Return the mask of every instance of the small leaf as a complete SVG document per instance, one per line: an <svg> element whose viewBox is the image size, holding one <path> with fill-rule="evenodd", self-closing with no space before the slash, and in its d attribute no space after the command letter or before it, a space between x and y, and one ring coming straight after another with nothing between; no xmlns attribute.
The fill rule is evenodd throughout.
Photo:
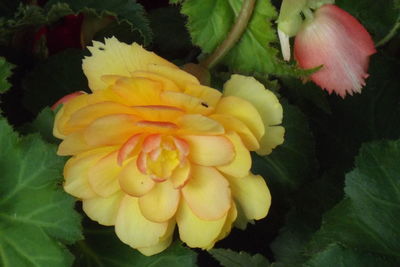
<svg viewBox="0 0 400 267"><path fill-rule="evenodd" d="M225 267L245 267L249 266L256 267L266 267L271 266L269 262L263 255L259 254L251 255L247 253L242 251L240 252L236 252L229 249L213 249L208 252L217 260L218 260L221 265Z"/></svg>
<svg viewBox="0 0 400 267"><path fill-rule="evenodd" d="M145 256L136 250L121 242L116 236L114 228L101 226L92 222L87 223L91 225L85 225L85 240L79 241L76 245L74 249L77 258L74 266L113 267L147 266L158 267L174 266L175 267L195 267L197 255L191 250L185 247L179 242L174 242L171 246L161 253L151 256Z"/></svg>
<svg viewBox="0 0 400 267"><path fill-rule="evenodd" d="M12 69L14 68L14 65L6 61L6 59L2 57L0 57L0 94L3 93L5 93L11 86L10 82L8 80L12 73Z"/></svg>
<svg viewBox="0 0 400 267"><path fill-rule="evenodd" d="M53 126L56 112L52 110L48 107L47 107L41 111L37 116L34 121L26 125L21 129L23 133L36 133L34 132L40 133L41 137L46 141L49 143L57 144L59 143L59 139L55 138L53 135Z"/></svg>
<svg viewBox="0 0 400 267"><path fill-rule="evenodd" d="M74 210L75 199L63 192L58 184L62 175L62 170L64 163L63 159L55 155L55 146L43 142L37 134L21 138L14 132L3 118L0 122L0 167L1 171L0 180L0 266L33 266L37 267L46 266L70 266L73 258L64 245L70 244L81 238L80 217Z"/></svg>

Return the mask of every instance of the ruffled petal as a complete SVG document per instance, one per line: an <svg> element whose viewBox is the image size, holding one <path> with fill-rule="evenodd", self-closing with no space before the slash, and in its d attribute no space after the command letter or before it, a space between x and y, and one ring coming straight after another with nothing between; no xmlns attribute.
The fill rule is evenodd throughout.
<svg viewBox="0 0 400 267"><path fill-rule="evenodd" d="M184 242L190 247L196 247L205 249L211 247L215 242L215 241L220 234L226 220L227 212L220 218L216 220L203 220L197 217L189 207L185 201L181 201L179 209L176 218L179 230L180 239Z"/></svg>
<svg viewBox="0 0 400 267"><path fill-rule="evenodd" d="M237 204L244 213L247 219L250 220L256 219L256 220L264 218L267 214L269 210L271 203L271 196L268 188L265 181L261 176L257 175L250 174L245 177L240 177L226 176L230 184L233 196Z"/></svg>
<svg viewBox="0 0 400 267"><path fill-rule="evenodd" d="M124 195L122 192L119 191L114 194L108 197L97 197L83 200L83 209L90 219L96 221L100 224L108 226L111 226L115 224L116 218L122 199Z"/></svg>
<svg viewBox="0 0 400 267"><path fill-rule="evenodd" d="M174 69L178 69L175 65L167 61L153 53L146 50L136 43L130 45L120 42L114 37L110 38L106 38L104 43L94 41L92 46L87 48L93 54L83 60L82 68L89 82L89 86L92 91L105 89L104 88L108 85L100 79L104 75L113 75L130 76L130 73L136 71L147 71L150 64L154 64L166 66Z"/></svg>
<svg viewBox="0 0 400 267"><path fill-rule="evenodd" d="M224 136L201 136L191 135L181 137L188 143L190 152L188 157L191 162L199 165L208 166L217 166L221 165L226 164L232 161L234 157L234 148L232 142Z"/></svg>
<svg viewBox="0 0 400 267"><path fill-rule="evenodd" d="M224 95L230 96L230 95L242 98L248 101L256 108L262 119L265 129L265 133L261 138L260 143L260 147L256 152L263 155L270 153L277 146L283 143L283 139L284 131L283 127L279 127L279 132L270 129L270 126L278 125L282 123L283 111L281 104L275 95L270 91L265 89L265 87L253 77L248 77L240 75L232 75L231 79L224 84Z"/></svg>
<svg viewBox="0 0 400 267"><path fill-rule="evenodd" d="M138 170L136 160L137 158L135 157L126 164L123 168L118 177L120 187L125 193L135 197L139 197L144 195L150 191L154 187L155 183L149 176L144 174Z"/></svg>
<svg viewBox="0 0 400 267"><path fill-rule="evenodd" d="M181 190L183 197L194 213L198 217L205 220L216 220L224 216L230 207L231 203L231 191L228 183L224 176L223 176L214 168L195 165L192 165L192 171L190 180Z"/></svg>
<svg viewBox="0 0 400 267"><path fill-rule="evenodd" d="M257 139L259 139L264 135L265 131L264 125L261 116L257 110L252 104L245 100L241 98L234 96L228 96L221 99L217 106L215 113L218 114L224 114L233 116L237 118L243 122L252 132Z"/></svg>
<svg viewBox="0 0 400 267"><path fill-rule="evenodd" d="M219 166L216 168L220 171L226 174L238 177L242 177L248 175L252 163L250 153L244 145L240 138L236 133L232 132L228 132L225 136L231 141L234 147L235 153L234 159L229 163L225 165Z"/></svg>
<svg viewBox="0 0 400 267"><path fill-rule="evenodd" d="M121 241L125 243L134 248L145 247L149 247L159 244L160 238L164 236L168 228L168 222L158 223L152 222L146 219L142 214L139 207L138 198L132 197L126 195L123 199L118 213L115 225L115 230L117 235Z"/></svg>
<svg viewBox="0 0 400 267"><path fill-rule="evenodd" d="M158 183L154 186L152 190L147 193L143 196L139 198L139 206L142 213L144 217L151 221L156 222L163 222L167 221L172 218L175 214L177 209L180 198L180 191L174 188L170 181L166 180L166 181Z"/></svg>
<svg viewBox="0 0 400 267"><path fill-rule="evenodd" d="M119 173L121 172L121 167L117 163L117 151L115 151L106 156L101 159L93 166L89 170L89 174L88 178L89 183L94 191L99 195L103 197L107 197L111 195L120 189L119 183L117 178Z"/></svg>
<svg viewBox="0 0 400 267"><path fill-rule="evenodd" d="M344 98L347 93L351 95L355 92L360 93L362 88L365 84L365 80L368 76L367 72L369 61L369 56L376 52L372 39L366 30L356 19L346 12L334 5L327 4L315 11L314 18L311 22L306 22L296 37L295 41L294 54L296 59L301 67L306 69L317 67L323 65L322 69L311 75L311 78L316 84L330 93L334 92Z"/></svg>

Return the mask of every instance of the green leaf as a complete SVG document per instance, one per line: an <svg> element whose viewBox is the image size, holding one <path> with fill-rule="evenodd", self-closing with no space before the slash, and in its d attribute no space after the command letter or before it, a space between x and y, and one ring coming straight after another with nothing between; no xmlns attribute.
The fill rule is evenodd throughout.
<svg viewBox="0 0 400 267"><path fill-rule="evenodd" d="M87 225L84 232L85 240L79 241L76 245L74 249L76 255L76 261L74 266L97 267L120 267L141 266L164 267L170 266L177 267L192 267L196 266L196 253L185 247L179 242L174 242L171 246L161 253L151 256L145 256L136 250L128 246L118 239L115 233L114 228L101 226L94 223L90 222L91 225Z"/></svg>
<svg viewBox="0 0 400 267"><path fill-rule="evenodd" d="M369 143L363 145L356 159L356 168L346 175L346 184L345 188L346 198L324 216L324 223L313 239L310 246L310 251L317 252L331 243L338 242L348 247L382 255L389 259L395 259L400 260L400 242L398 238L400 231L398 227L398 218L400 218L400 166L398 162L400 155L400 140L395 141L382 141Z"/></svg>
<svg viewBox="0 0 400 267"><path fill-rule="evenodd" d="M248 26L238 43L229 52L222 61L233 70L245 73L262 73L282 75L302 76L306 73L289 65L278 59L277 38L274 30L271 21L276 19L277 15L276 11L269 1L256 1L252 17L249 22ZM204 53L211 53L225 39L241 9L242 1L238 0L227 1L225 0L188 0L183 3L181 12L188 16L188 28L192 38L193 43L201 48Z"/></svg>
<svg viewBox="0 0 400 267"><path fill-rule="evenodd" d="M273 186L275 190L291 191L295 189L304 182L311 179L314 175L317 166L315 158L315 152L313 136L310 131L307 119L303 113L296 107L283 102L283 125L285 129L285 139L283 144L279 146L269 155L263 157L254 154L253 161L253 172L263 175L267 180Z"/></svg>
<svg viewBox="0 0 400 267"><path fill-rule="evenodd" d="M150 44L152 37L151 30L149 26L149 23L145 15L145 11L143 7L134 0L118 0L108 1L86 0L51 0L46 3L46 9L57 3L64 3L69 5L73 12L78 13L82 12L85 13L89 13L95 15L99 17L109 16L113 16L117 18L118 23L128 23L131 28L131 32L138 31L142 38L145 45Z"/></svg>
<svg viewBox="0 0 400 267"><path fill-rule="evenodd" d="M89 91L86 78L83 73L82 68L82 61L84 53L82 50L69 49L56 54L36 66L23 80L23 87L25 91L23 102L26 107L31 111L36 114L46 106L50 106L67 94L78 91Z"/></svg>
<svg viewBox="0 0 400 267"><path fill-rule="evenodd" d="M55 155L55 146L45 143L36 135L20 138L7 123L3 118L0 122L0 167L1 171L0 180L0 265L7 267L16 266L35 266L39 267L46 266L69 266L74 259L63 244L70 244L81 238L80 217L74 210L75 200L63 192L59 185L64 163L63 159Z"/></svg>
<svg viewBox="0 0 400 267"><path fill-rule="evenodd" d="M40 133L41 137L46 141L49 143L57 144L59 143L59 139L55 138L53 135L53 126L56 112L52 110L48 107L47 107L41 111L35 119L34 121L28 124L23 126L21 130L24 133Z"/></svg>
<svg viewBox="0 0 400 267"><path fill-rule="evenodd" d="M14 68L14 65L6 61L6 59L2 57L0 57L0 94L3 93L5 93L11 86L10 82L8 80L12 73L12 69Z"/></svg>
<svg viewBox="0 0 400 267"><path fill-rule="evenodd" d="M266 267L271 266L269 262L263 255L259 254L251 255L247 253L242 251L240 252L236 252L229 249L213 249L208 252L217 260L218 260L221 265L225 267L245 267L249 266L256 267Z"/></svg>
<svg viewBox="0 0 400 267"><path fill-rule="evenodd" d="M371 253L366 253L344 247L338 244L332 244L321 252L313 256L310 260L306 262L303 266L312 267L318 267L322 266L327 267L370 267L383 266L388 267L393 266L398 266L395 261L390 261L384 258L378 256Z"/></svg>

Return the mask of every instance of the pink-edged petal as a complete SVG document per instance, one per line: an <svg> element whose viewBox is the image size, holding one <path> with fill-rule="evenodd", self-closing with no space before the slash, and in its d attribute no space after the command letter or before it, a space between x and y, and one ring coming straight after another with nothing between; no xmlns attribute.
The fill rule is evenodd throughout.
<svg viewBox="0 0 400 267"><path fill-rule="evenodd" d="M115 114L103 117L96 120L88 126L84 132L85 139L88 144L99 146L102 145L112 145L121 144L125 143L128 138L135 134L138 129L134 125L137 121L136 117L132 115L120 114Z"/></svg>
<svg viewBox="0 0 400 267"><path fill-rule="evenodd" d="M151 221L156 222L163 222L167 221L172 218L175 214L177 209L180 198L180 191L174 188L172 183L167 180L157 184L147 193L143 196L139 198L139 206L142 213L144 217Z"/></svg>
<svg viewBox="0 0 400 267"><path fill-rule="evenodd" d="M108 226L111 226L115 224L116 217L121 203L121 201L124 195L122 192L119 191L114 194L108 197L97 197L83 200L83 209L90 219L96 221L100 224Z"/></svg>
<svg viewBox="0 0 400 267"><path fill-rule="evenodd" d="M120 187L125 193L135 197L139 197L144 195L150 191L154 187L155 183L149 176L142 173L138 170L135 157L125 165L122 170L118 177Z"/></svg>
<svg viewBox="0 0 400 267"><path fill-rule="evenodd" d="M213 245L215 241L220 234L226 220L227 212L220 218L216 220L204 220L199 218L184 201L181 201L179 209L176 218L179 230L180 239L184 242L190 247L194 248L195 247L206 249Z"/></svg>
<svg viewBox="0 0 400 267"><path fill-rule="evenodd" d="M115 230L117 235L121 241L125 243L134 248L143 247L148 247L153 246L159 243L160 239L164 236L168 229L168 222L158 223L152 222L145 218L142 214L139 207L139 202L138 198L126 195L123 199L120 206L117 217L115 225Z"/></svg>
<svg viewBox="0 0 400 267"><path fill-rule="evenodd" d="M154 150L160 146L161 142L161 135L159 134L154 134L147 136L144 140L142 146L142 150L144 153L148 153Z"/></svg>
<svg viewBox="0 0 400 267"><path fill-rule="evenodd" d="M58 101L51 106L52 111L53 110L57 109L58 106L64 104L68 102L74 98L80 95L84 94L86 93L82 91L78 91L67 95L58 100Z"/></svg>
<svg viewBox="0 0 400 267"><path fill-rule="evenodd" d="M89 169L89 183L94 191L99 195L103 197L107 197L119 190L120 187L117 179L118 175L121 171L122 167L117 164L117 152L113 152L99 160L96 164Z"/></svg>
<svg viewBox="0 0 400 267"><path fill-rule="evenodd" d="M122 166L122 165L124 161L131 153L137 146L141 139L142 134L136 134L129 138L121 147L118 152L117 159L119 165Z"/></svg>
<svg viewBox="0 0 400 267"><path fill-rule="evenodd" d="M361 92L361 88L365 85L365 80L368 76L367 72L369 61L369 56L376 52L372 39L366 30L356 19L346 12L334 5L327 4L315 11L314 18L311 22L306 22L296 37L295 41L294 54L297 61L302 68L314 68L323 65L322 69L311 75L311 79L318 85L330 93L334 92L344 98L347 93Z"/></svg>
<svg viewBox="0 0 400 267"><path fill-rule="evenodd" d="M188 183L181 189L184 198L194 213L200 218L206 220L216 220L224 216L230 207L231 201L231 194L228 181L214 168L192 165L191 177Z"/></svg>
<svg viewBox="0 0 400 267"><path fill-rule="evenodd" d="M233 160L229 163L221 166L217 166L217 169L222 172L232 176L241 177L248 175L252 163L250 153L243 143L239 136L234 132L227 132L226 136L232 143L234 147L235 152L235 156Z"/></svg>
<svg viewBox="0 0 400 267"><path fill-rule="evenodd" d="M234 157L234 148L232 142L224 136L199 136L191 135L181 137L188 143L190 152L187 158L192 162L199 165L208 166L217 166L221 165L226 164L232 161Z"/></svg>

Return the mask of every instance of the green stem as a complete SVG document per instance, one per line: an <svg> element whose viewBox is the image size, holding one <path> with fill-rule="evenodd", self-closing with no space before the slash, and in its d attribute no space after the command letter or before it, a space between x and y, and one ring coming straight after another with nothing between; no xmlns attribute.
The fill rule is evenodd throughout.
<svg viewBox="0 0 400 267"><path fill-rule="evenodd" d="M396 22L392 28L387 35L378 42L376 43L376 47L379 47L384 45L394 37L399 29L400 29L400 14Z"/></svg>
<svg viewBox="0 0 400 267"><path fill-rule="evenodd" d="M200 63L203 67L209 69L213 67L224 57L240 38L245 30L252 15L255 3L255 0L244 0L242 7L238 16L236 19L235 23L228 34L225 40L218 46L214 52L202 61Z"/></svg>

